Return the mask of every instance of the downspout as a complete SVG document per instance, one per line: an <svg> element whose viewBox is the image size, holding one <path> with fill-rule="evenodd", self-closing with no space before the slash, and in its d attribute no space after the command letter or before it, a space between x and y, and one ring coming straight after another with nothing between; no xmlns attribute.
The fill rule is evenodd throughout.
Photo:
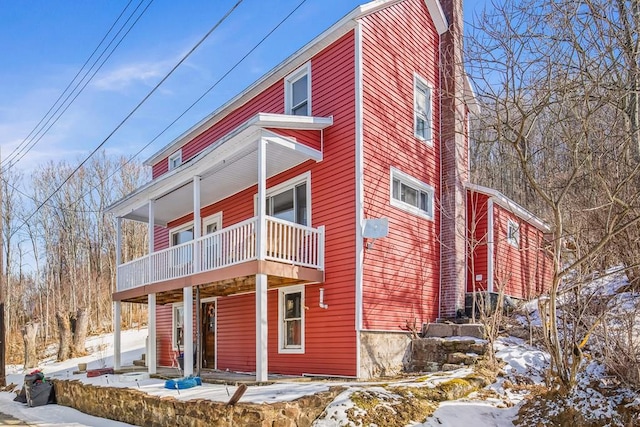
<svg viewBox="0 0 640 427"><path fill-rule="evenodd" d="M488 212L487 213L487 292L493 292L494 286L493 287L494 264L494 203L493 198L489 198L487 205Z"/></svg>
<svg viewBox="0 0 640 427"><path fill-rule="evenodd" d="M363 148L363 96L362 92L363 86L362 77L362 26L361 21L357 21L355 29L355 150L356 222L356 235L355 306L356 358L356 377L361 379L361 332L363 325L363 268L364 258L362 228L364 216L364 204L363 171L364 167Z"/></svg>

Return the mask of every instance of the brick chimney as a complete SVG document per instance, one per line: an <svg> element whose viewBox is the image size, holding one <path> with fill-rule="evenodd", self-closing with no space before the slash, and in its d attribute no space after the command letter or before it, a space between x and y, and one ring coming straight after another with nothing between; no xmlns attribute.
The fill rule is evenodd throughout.
<svg viewBox="0 0 640 427"><path fill-rule="evenodd" d="M464 310L466 273L466 229L465 184L468 180L468 141L466 133L466 120L467 110L464 100L464 86L465 78L463 62L463 17L462 0L441 0L441 4L450 28L441 37L441 182L441 273L440 318L454 318L460 310Z"/></svg>

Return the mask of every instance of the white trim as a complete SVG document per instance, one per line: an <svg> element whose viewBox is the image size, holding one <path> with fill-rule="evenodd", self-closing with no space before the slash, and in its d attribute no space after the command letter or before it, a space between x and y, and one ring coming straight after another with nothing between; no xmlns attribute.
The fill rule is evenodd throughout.
<svg viewBox="0 0 640 427"><path fill-rule="evenodd" d="M488 212L487 213L487 290L492 293L494 289L493 279L494 273L494 247L495 249L494 240L494 203L492 198L488 198L487 208Z"/></svg>
<svg viewBox="0 0 640 427"><path fill-rule="evenodd" d="M407 174L392 166L390 167L390 204L392 206L433 221L434 217L435 191L433 187L423 182L412 176ZM428 194L430 198L429 211L425 211L417 207L397 199L393 197L393 183L394 177L406 185L410 186L415 189Z"/></svg>
<svg viewBox="0 0 640 427"><path fill-rule="evenodd" d="M176 310L178 307L182 307L183 323L182 328L183 326L183 340L184 338L185 319L184 312L184 302L177 302L172 304L172 338L171 347L174 352L178 350L176 343L177 342L176 331L177 324L176 323ZM182 351L184 351L184 346L182 345L180 349Z"/></svg>
<svg viewBox="0 0 640 427"><path fill-rule="evenodd" d="M218 224L218 231L222 230L223 224L223 211L219 211L215 213L207 216L203 218L202 223L202 236L206 235L206 230L208 226L214 223Z"/></svg>
<svg viewBox="0 0 640 427"><path fill-rule="evenodd" d="M278 289L278 354L305 354L305 287L303 284L298 286L293 286L283 287ZM300 307L301 323L301 343L300 348L285 348L284 343L284 296L292 293L300 293L301 295Z"/></svg>
<svg viewBox="0 0 640 427"><path fill-rule="evenodd" d="M475 184L465 183L466 188L472 191L482 193L492 197L496 203L508 211L542 231L547 233L551 232L551 227L535 215L524 208L498 191L493 189Z"/></svg>
<svg viewBox="0 0 640 427"><path fill-rule="evenodd" d="M312 96L311 87L312 89L311 80L312 79L311 72L311 61L308 62L284 78L285 115L294 115L292 110L294 106L292 103L292 95L293 97L292 88L293 84L302 78L306 75L307 79L307 114L302 116L312 116Z"/></svg>
<svg viewBox="0 0 640 427"><path fill-rule="evenodd" d="M360 349L361 341L360 333L363 323L363 285L364 253L362 232L364 215L364 180L363 176L364 166L363 133L363 82L362 33L362 25L359 21L355 31L355 138L355 177L356 205L355 213L356 217L355 245L356 249L355 282L355 319L356 341L356 377L360 379L361 371L361 353Z"/></svg>
<svg viewBox="0 0 640 427"><path fill-rule="evenodd" d="M506 238L507 242L512 246L519 249L520 247L520 225L516 222L511 219L507 220ZM511 229L515 230L514 237L511 236Z"/></svg>
<svg viewBox="0 0 640 427"><path fill-rule="evenodd" d="M286 181L271 187L266 190L265 198L268 198L272 196L296 187L298 185L302 183L306 183L307 213L307 218L308 222L307 226L312 227L312 216L311 183L311 171L307 171ZM258 195L257 192L254 196L254 215L257 215L257 199Z"/></svg>
<svg viewBox="0 0 640 427"><path fill-rule="evenodd" d="M186 230L191 229L192 229L192 233L194 236L193 241L195 237L194 221L190 221L188 222L170 229L169 232L169 245L170 247L174 246L173 241L173 237L174 235Z"/></svg>
<svg viewBox="0 0 640 427"><path fill-rule="evenodd" d="M413 130L414 137L425 142L428 146L432 147L434 143L433 139L434 131L434 90L433 85L428 82L425 78L414 72L413 79L413 115L414 119ZM428 137L425 137L417 133L417 117L416 102L419 87L428 91L428 103L429 111L426 112L426 120L428 120Z"/></svg>
<svg viewBox="0 0 640 427"><path fill-rule="evenodd" d="M176 169L180 166L182 165L182 148L179 148L179 149L169 156L168 156L167 160L168 164L168 171L170 171Z"/></svg>

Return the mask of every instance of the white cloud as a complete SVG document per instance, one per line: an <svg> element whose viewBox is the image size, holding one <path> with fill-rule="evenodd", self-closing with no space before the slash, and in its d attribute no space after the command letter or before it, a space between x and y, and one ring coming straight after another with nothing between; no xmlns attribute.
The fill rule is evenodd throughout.
<svg viewBox="0 0 640 427"><path fill-rule="evenodd" d="M160 76L165 74L168 67L166 60L161 62L153 63L127 64L108 72L104 75L93 80L93 85L96 89L107 91L121 91L137 83L141 83L150 86L158 81Z"/></svg>

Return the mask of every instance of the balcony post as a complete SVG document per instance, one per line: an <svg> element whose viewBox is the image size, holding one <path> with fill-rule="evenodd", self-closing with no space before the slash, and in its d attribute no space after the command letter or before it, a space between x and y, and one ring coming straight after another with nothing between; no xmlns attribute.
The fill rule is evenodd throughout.
<svg viewBox="0 0 640 427"><path fill-rule="evenodd" d="M114 370L119 370L121 367L121 301L113 301L113 311L114 333ZM118 218L118 225L120 222L120 218ZM118 231L120 228L118 226Z"/></svg>
<svg viewBox="0 0 640 427"><path fill-rule="evenodd" d="M153 259L152 255L154 251L154 239L155 241L154 232L154 227L155 221L154 214L155 200L149 200L149 210L148 214L149 218L148 229L148 253L149 261L148 265L149 269L148 276L146 283L150 283L154 281L154 270Z"/></svg>
<svg viewBox="0 0 640 427"><path fill-rule="evenodd" d="M184 375L189 376L193 375L193 357L194 355L193 348L193 290L192 286L188 286L183 289L184 313L183 334L184 332Z"/></svg>
<svg viewBox="0 0 640 427"><path fill-rule="evenodd" d="M266 274L256 274L256 291L255 295L256 305L256 381L263 382L268 381L268 332L267 323L268 319L267 310L267 293L268 279ZM257 206L258 212L256 248L258 260L263 261L266 257L266 148L267 141L263 138L260 138L258 145L258 187Z"/></svg>
<svg viewBox="0 0 640 427"><path fill-rule="evenodd" d="M118 271L119 267L122 262L122 218L117 216L116 221L116 254L115 252L116 260L116 290L120 290L119 278L120 279Z"/></svg>
<svg viewBox="0 0 640 427"><path fill-rule="evenodd" d="M152 293L148 295L148 339L146 359L147 362L148 374L157 374L156 350L157 346L156 323L156 293Z"/></svg>
<svg viewBox="0 0 640 427"><path fill-rule="evenodd" d="M193 270L195 274L201 271L201 257L200 244L199 240L202 234L201 229L200 197L201 177L199 176L194 176L193 181L193 219L194 223L193 230L193 241L194 245L193 250Z"/></svg>

